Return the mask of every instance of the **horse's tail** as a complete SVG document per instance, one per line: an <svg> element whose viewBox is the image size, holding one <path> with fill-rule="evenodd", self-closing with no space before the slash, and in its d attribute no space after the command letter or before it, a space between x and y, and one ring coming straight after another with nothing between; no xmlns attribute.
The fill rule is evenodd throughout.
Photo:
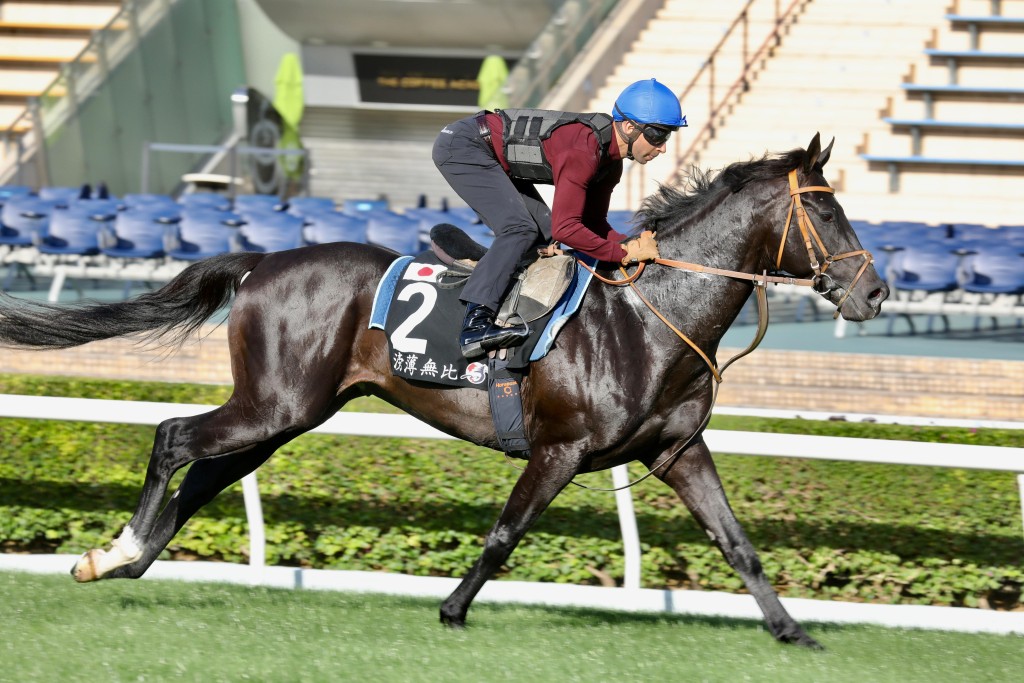
<svg viewBox="0 0 1024 683"><path fill-rule="evenodd" d="M17 348L50 349L75 347L93 341L136 334L146 341L157 341L170 346L179 346L218 310L229 302L244 276L264 258L264 253L248 253L227 254L206 259L192 264L160 289L123 302L56 305L15 299L5 294L0 299L0 346Z"/></svg>

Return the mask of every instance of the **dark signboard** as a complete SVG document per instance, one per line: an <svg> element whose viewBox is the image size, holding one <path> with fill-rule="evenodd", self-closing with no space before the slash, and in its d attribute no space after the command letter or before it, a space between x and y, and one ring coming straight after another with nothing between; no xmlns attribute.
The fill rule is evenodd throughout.
<svg viewBox="0 0 1024 683"><path fill-rule="evenodd" d="M368 102L406 104L476 106L479 88L477 79L484 57L455 57L412 55L357 54L353 54L361 101Z"/></svg>

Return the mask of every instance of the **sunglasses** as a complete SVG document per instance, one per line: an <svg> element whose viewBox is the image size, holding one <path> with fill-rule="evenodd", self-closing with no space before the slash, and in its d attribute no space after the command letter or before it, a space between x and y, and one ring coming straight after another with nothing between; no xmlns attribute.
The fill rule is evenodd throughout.
<svg viewBox="0 0 1024 683"><path fill-rule="evenodd" d="M658 147L666 143L673 131L670 129L657 126L650 124L634 124L640 129L645 140L654 147Z"/></svg>

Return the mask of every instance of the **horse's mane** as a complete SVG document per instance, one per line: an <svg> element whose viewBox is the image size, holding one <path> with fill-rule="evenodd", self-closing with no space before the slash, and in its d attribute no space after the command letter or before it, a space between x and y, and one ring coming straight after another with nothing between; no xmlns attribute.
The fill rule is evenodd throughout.
<svg viewBox="0 0 1024 683"><path fill-rule="evenodd" d="M656 192L644 199L638 212L643 223L651 228L670 222L675 222L693 215L702 209L724 187L735 193L751 182L784 177L803 162L805 150L797 148L781 154L766 154L759 159L733 163L717 173L695 167L691 171L686 182L681 188L665 185L660 186Z"/></svg>

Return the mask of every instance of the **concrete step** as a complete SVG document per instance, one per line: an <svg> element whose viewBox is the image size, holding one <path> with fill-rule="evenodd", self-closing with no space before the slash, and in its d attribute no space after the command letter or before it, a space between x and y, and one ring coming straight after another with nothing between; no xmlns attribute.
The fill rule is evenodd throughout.
<svg viewBox="0 0 1024 683"><path fill-rule="evenodd" d="M0 60L5 62L60 63L72 61L82 50L87 43L86 39L74 37L52 37L22 36L0 36Z"/></svg>
<svg viewBox="0 0 1024 683"><path fill-rule="evenodd" d="M1009 135L982 131L974 132L955 131L947 132L924 131L920 139L920 155L932 157L948 158L1001 159L1015 161L1024 158L1024 134ZM888 154L909 155L913 153L912 136L908 130L895 131L885 130L872 134L867 152L874 154Z"/></svg>
<svg viewBox="0 0 1024 683"><path fill-rule="evenodd" d="M933 101L932 118L937 120L1018 123L1024 121L1022 114L1022 103L1016 99L1003 98L965 99L939 98ZM887 114L897 118L926 118L926 105L919 95L908 96L904 93L899 93L892 98L892 106Z"/></svg>
<svg viewBox="0 0 1024 683"><path fill-rule="evenodd" d="M0 104L0 130L7 130L25 110L24 105L12 104Z"/></svg>
<svg viewBox="0 0 1024 683"><path fill-rule="evenodd" d="M733 21L745 4L745 0L719 0L713 3L701 3L701 7L695 8L692 0L666 0L663 7L656 14L657 19L678 19L691 20L699 17L706 21L717 20L727 25ZM752 8L752 16L761 16L762 12L770 11L772 3L764 2L758 2Z"/></svg>
<svg viewBox="0 0 1024 683"><path fill-rule="evenodd" d="M953 0L950 13L975 16L988 16L992 15L992 0ZM1019 2L1007 1L1000 3L1001 7L1000 16L1015 17L1024 17L1024 6Z"/></svg>
<svg viewBox="0 0 1024 683"><path fill-rule="evenodd" d="M37 96L51 84L58 74L57 70L37 69L12 69L0 69L0 96L7 97L17 97L21 98L33 96Z"/></svg>
<svg viewBox="0 0 1024 683"><path fill-rule="evenodd" d="M121 3L116 1L104 2L31 2L10 1L0 3L0 23L8 23L39 26L73 26L98 29L110 22L120 9Z"/></svg>

